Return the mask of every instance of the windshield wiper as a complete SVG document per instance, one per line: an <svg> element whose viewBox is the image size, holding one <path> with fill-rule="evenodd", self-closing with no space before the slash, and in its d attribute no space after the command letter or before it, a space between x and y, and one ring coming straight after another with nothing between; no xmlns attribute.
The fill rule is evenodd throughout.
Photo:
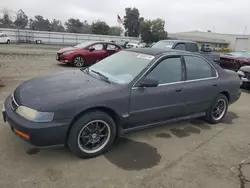
<svg viewBox="0 0 250 188"><path fill-rule="evenodd" d="M90 71L100 76L100 78L107 82L107 83L111 83L110 82L109 78L104 75L101 73L97 71L92 70Z"/></svg>
<svg viewBox="0 0 250 188"><path fill-rule="evenodd" d="M86 67L79 69L83 72L87 72L85 73L89 74L89 67Z"/></svg>

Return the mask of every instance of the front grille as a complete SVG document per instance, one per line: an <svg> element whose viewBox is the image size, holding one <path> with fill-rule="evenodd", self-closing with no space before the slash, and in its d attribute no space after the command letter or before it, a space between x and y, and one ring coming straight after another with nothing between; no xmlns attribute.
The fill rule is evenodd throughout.
<svg viewBox="0 0 250 188"><path fill-rule="evenodd" d="M18 107L19 106L15 100L14 97L14 95L12 95L11 98L11 102L10 103L12 110L14 110L15 111Z"/></svg>

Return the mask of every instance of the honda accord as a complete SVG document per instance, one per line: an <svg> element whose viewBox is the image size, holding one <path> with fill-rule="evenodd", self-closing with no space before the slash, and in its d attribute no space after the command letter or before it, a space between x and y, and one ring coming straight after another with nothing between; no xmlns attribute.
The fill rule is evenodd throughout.
<svg viewBox="0 0 250 188"><path fill-rule="evenodd" d="M40 147L63 144L68 146L75 155L88 158L97 156L108 150L116 137L123 136L125 133L169 122L204 116L207 121L214 124L220 122L226 114L229 104L233 103L239 99L241 94L239 77L235 72L223 69L215 63L211 62L200 56L189 52L151 48L132 48L115 54L89 67L80 70L55 73L23 82L4 102L3 113L4 121L8 122L13 132L31 144Z"/></svg>

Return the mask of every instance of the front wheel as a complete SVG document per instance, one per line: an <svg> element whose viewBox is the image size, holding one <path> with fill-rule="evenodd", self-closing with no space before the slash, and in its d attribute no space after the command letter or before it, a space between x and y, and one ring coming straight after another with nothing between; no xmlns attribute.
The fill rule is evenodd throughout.
<svg viewBox="0 0 250 188"><path fill-rule="evenodd" d="M214 124L220 123L219 122L223 119L227 112L228 106L228 100L226 96L222 94L220 94L213 102L206 114L206 119L209 123Z"/></svg>
<svg viewBox="0 0 250 188"><path fill-rule="evenodd" d="M116 126L114 121L109 115L104 112L100 111L90 112L85 114L76 120L69 132L68 141L68 145L71 150L76 156L84 158L88 158L95 157L103 153L109 149L113 142L115 138L116 132Z"/></svg>
<svg viewBox="0 0 250 188"><path fill-rule="evenodd" d="M6 40L8 41L5 43L10 44L10 40Z"/></svg>
<svg viewBox="0 0 250 188"><path fill-rule="evenodd" d="M73 65L76 67L83 67L85 64L84 58L81 56L76 56L73 61Z"/></svg>

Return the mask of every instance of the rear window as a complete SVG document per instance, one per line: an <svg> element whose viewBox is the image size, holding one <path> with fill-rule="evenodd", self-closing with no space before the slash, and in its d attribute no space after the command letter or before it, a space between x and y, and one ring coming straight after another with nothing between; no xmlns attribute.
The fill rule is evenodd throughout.
<svg viewBox="0 0 250 188"><path fill-rule="evenodd" d="M174 43L175 42L167 41L160 41L156 43L151 47L154 48L158 48L163 49L161 48L171 49L173 47Z"/></svg>
<svg viewBox="0 0 250 188"><path fill-rule="evenodd" d="M194 52L198 52L198 49L197 44L193 43L187 43L186 45L187 51Z"/></svg>

